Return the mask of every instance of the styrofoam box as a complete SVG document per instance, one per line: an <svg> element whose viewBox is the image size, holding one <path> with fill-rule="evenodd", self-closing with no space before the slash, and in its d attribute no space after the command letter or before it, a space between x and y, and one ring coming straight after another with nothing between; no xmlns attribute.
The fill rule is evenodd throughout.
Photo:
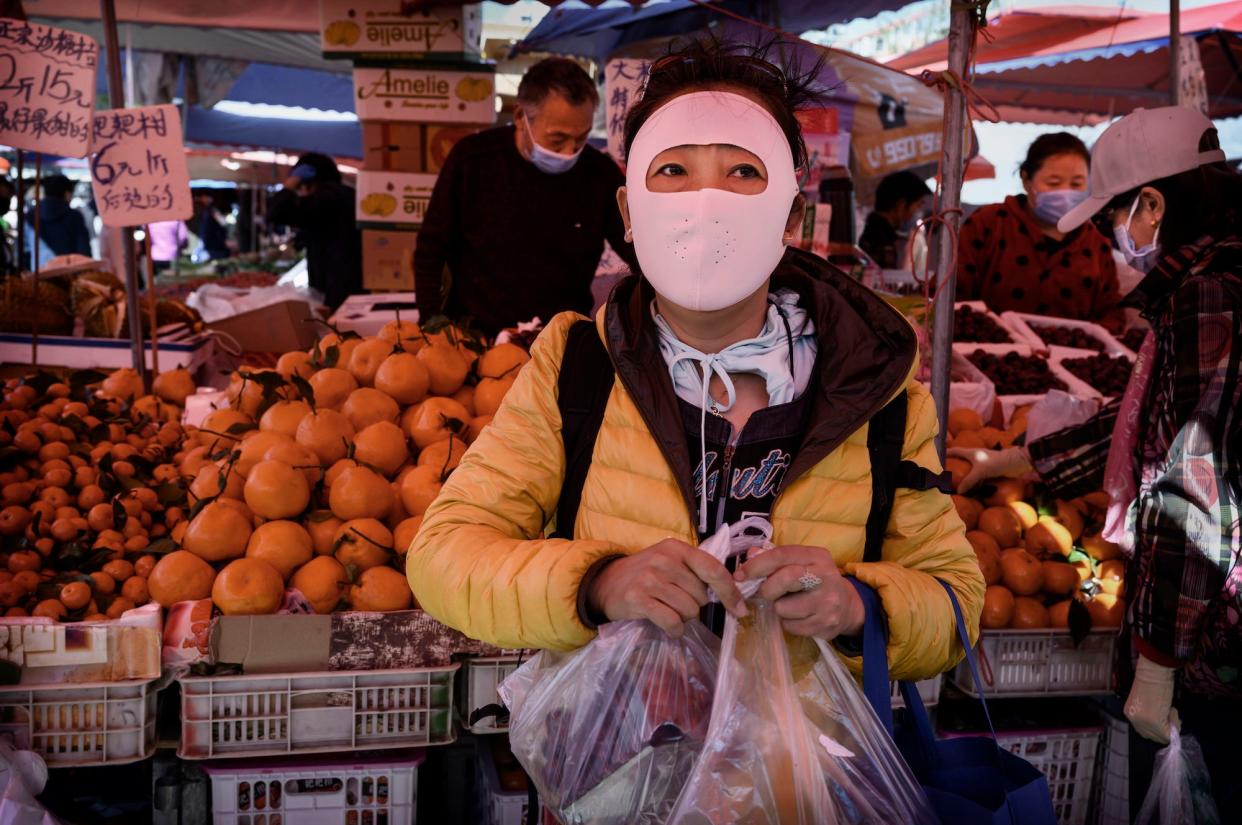
<svg viewBox="0 0 1242 825"><path fill-rule="evenodd" d="M211 780L213 825L393 825L414 825L417 795L417 768L424 758L420 751L411 756L347 758L339 762L316 760L240 760L204 765L202 769Z"/></svg>
<svg viewBox="0 0 1242 825"><path fill-rule="evenodd" d="M1034 347L1046 351L1053 346L1042 339L1037 327L1059 327L1082 330L1100 342L1104 347L1104 352L1109 355L1125 357L1133 361L1137 355L1117 339L1102 326L1093 322L1008 311L1001 316L1009 326L1017 331Z"/></svg>
<svg viewBox="0 0 1242 825"><path fill-rule="evenodd" d="M1030 357L1038 357L1036 350L1029 345L1021 344L1012 345L964 343L954 342L953 347L954 353L959 353L965 357L978 350L1002 356L1011 352ZM1053 361L1048 361L1050 371L1066 385L1066 391L1077 397L1101 400L1101 394ZM1036 403L1044 398L1044 394L1003 395L997 390L997 398L1001 403L1005 425L1007 427L1015 409ZM1079 350L1067 350L1074 353L1087 352Z"/></svg>
<svg viewBox="0 0 1242 825"><path fill-rule="evenodd" d="M985 690L988 697L1080 696L1111 693L1113 656L1117 630L1106 628L1090 632L1076 648L1069 630L1043 629L1022 630L1016 629L983 631L976 649ZM977 697L968 664L962 661L954 673L954 683L967 695Z"/></svg>
<svg viewBox="0 0 1242 825"><path fill-rule="evenodd" d="M82 369L115 369L133 366L131 343L128 339L113 339L40 335L38 339L37 361L40 365ZM160 339L158 346L160 371L183 368L193 372L210 359L214 351L214 338L207 334L196 334L180 338ZM32 337L28 334L0 333L0 363L29 364L35 360ZM150 340L144 343L147 368L153 369L152 350Z"/></svg>
<svg viewBox="0 0 1242 825"><path fill-rule="evenodd" d="M523 657L516 655L505 656L471 658L464 663L465 675L460 681L462 700L459 706L462 726L477 734L500 733L508 730L508 723L499 723L495 717L480 720L473 725L469 724L470 714L477 709L500 702L498 686L519 667Z"/></svg>
<svg viewBox="0 0 1242 825"><path fill-rule="evenodd" d="M1105 398L1102 391L1097 390L1089 384L1073 375L1063 364L1065 360L1096 356L1100 354L1090 350L1053 346L1049 350L1049 361L1056 369L1072 376L1078 383L1091 388L1095 394L1091 397L1101 400ZM1136 356L1120 353L1116 354L1110 353L1104 353L1111 357L1127 359L1133 366Z"/></svg>
<svg viewBox="0 0 1242 825"><path fill-rule="evenodd" d="M444 667L371 671L193 677L182 678L182 735L177 754L189 759L370 750L446 744L454 740L452 717L454 675L460 665L454 664Z"/></svg>
<svg viewBox="0 0 1242 825"><path fill-rule="evenodd" d="M419 317L415 302L415 292L394 292L393 293L358 295L351 296L344 301L330 320L330 324L343 332L352 331L364 337L372 337L377 335L386 323L396 320L399 312L401 320L418 323Z"/></svg>
<svg viewBox="0 0 1242 825"><path fill-rule="evenodd" d="M154 752L157 680L137 680L122 682L99 682L32 688L0 687L0 736L9 739L18 749L31 750L40 754L49 767L70 767L129 763L147 758Z"/></svg>

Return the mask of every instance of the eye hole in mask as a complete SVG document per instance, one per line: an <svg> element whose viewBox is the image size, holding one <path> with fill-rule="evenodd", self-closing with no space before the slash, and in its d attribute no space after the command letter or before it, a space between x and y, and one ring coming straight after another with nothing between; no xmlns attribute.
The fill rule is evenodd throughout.
<svg viewBox="0 0 1242 825"><path fill-rule="evenodd" d="M663 151L650 164L646 180L647 190L654 193L682 192L715 189L745 195L756 195L765 191L768 183L766 167L761 159L753 153L739 147L725 144L677 146Z"/></svg>

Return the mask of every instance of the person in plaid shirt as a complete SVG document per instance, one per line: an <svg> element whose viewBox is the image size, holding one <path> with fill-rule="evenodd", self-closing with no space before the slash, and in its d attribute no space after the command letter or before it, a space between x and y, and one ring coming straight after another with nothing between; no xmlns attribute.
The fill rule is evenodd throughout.
<svg viewBox="0 0 1242 825"><path fill-rule="evenodd" d="M1091 198L1064 218L1058 228L1067 232L1101 211L1112 219L1119 248L1133 265L1149 274L1124 302L1139 309L1152 326L1125 395L1083 424L1048 435L1024 447L988 454L966 451L977 466L974 476L1017 475L1035 469L1059 496L1070 497L1104 487L1114 499L1106 536L1117 539L1127 553L1128 636L1138 657L1124 710L1131 722L1130 775L1132 813L1137 813L1150 785L1156 751L1167 742L1170 724L1199 739L1222 822L1242 822L1242 785L1233 777L1238 742L1242 741L1242 441L1242 177L1225 166L1215 129L1205 116L1183 107L1132 112L1102 134L1092 153Z"/></svg>

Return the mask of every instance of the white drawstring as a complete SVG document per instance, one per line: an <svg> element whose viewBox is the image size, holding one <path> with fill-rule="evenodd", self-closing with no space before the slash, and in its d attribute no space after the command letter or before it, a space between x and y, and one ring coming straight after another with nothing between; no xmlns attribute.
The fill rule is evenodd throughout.
<svg viewBox="0 0 1242 825"><path fill-rule="evenodd" d="M680 361L689 360L698 363L702 371L702 396L700 402L700 450L701 462L699 521L699 535L706 534L708 527L708 469L706 461L706 418L708 403L713 401L719 411L727 411L732 408L736 400L735 388L731 378L716 354L706 354L692 350L685 350L674 355L669 364L670 368ZM726 402L721 404L710 397L709 391L710 381L713 373L720 378L726 394Z"/></svg>

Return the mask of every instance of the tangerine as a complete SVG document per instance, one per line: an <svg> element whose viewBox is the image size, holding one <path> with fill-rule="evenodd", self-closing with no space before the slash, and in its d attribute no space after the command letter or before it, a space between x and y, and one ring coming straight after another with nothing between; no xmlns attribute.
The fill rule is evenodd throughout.
<svg viewBox="0 0 1242 825"><path fill-rule="evenodd" d="M285 435L291 440L295 438L298 426L302 419L312 411L310 406L306 401L300 400L280 401L272 405L262 416L259 423L260 431L279 433Z"/></svg>
<svg viewBox="0 0 1242 825"><path fill-rule="evenodd" d="M394 343L378 338L365 338L354 348L346 367L360 386L365 387L373 386L378 369L387 357L393 353Z"/></svg>
<svg viewBox="0 0 1242 825"><path fill-rule="evenodd" d="M418 325L410 321L394 320L386 323L379 332L378 337L393 344L398 345L407 353L415 353L426 344L426 339Z"/></svg>
<svg viewBox="0 0 1242 825"><path fill-rule="evenodd" d="M1000 585L987 586L980 622L981 628L996 629L1008 627L1012 617L1015 603L1015 598L1011 591Z"/></svg>
<svg viewBox="0 0 1242 825"><path fill-rule="evenodd" d="M1073 599L1064 599L1048 607L1048 626L1052 628L1061 629L1067 629L1069 625L1069 614Z"/></svg>
<svg viewBox="0 0 1242 825"><path fill-rule="evenodd" d="M363 518L347 521L340 526L334 538L335 556L337 560L347 567L351 565L361 571L385 564L393 556L394 536L385 525L374 519Z"/></svg>
<svg viewBox="0 0 1242 825"><path fill-rule="evenodd" d="M178 602L205 599L211 596L212 586L217 573L205 560L187 550L175 550L161 557L155 564L147 581L148 590L152 600L167 608Z"/></svg>
<svg viewBox="0 0 1242 825"><path fill-rule="evenodd" d="M276 371L287 380L296 375L304 379L309 378L313 371L309 353L298 351L291 351L281 355L276 364Z"/></svg>
<svg viewBox="0 0 1242 825"><path fill-rule="evenodd" d="M1119 545L1105 540L1100 533L1095 535L1083 536L1082 545L1087 554L1098 563L1121 558L1121 551Z"/></svg>
<svg viewBox="0 0 1242 825"><path fill-rule="evenodd" d="M120 619L127 611L135 609L136 605L129 599L122 596L119 596L113 599L106 612L107 617L113 619Z"/></svg>
<svg viewBox="0 0 1242 825"><path fill-rule="evenodd" d="M459 465L467 449L467 445L456 437L433 443L419 453L417 464L421 466L429 466L440 470L442 475L452 471Z"/></svg>
<svg viewBox="0 0 1242 825"><path fill-rule="evenodd" d="M319 408L304 418L299 424L296 434L296 441L313 452L319 459L321 463L329 465L345 457L348 451L348 445L355 435L355 431L348 418L336 410Z"/></svg>
<svg viewBox="0 0 1242 825"><path fill-rule="evenodd" d="M1031 596L1039 592L1043 586L1043 573L1041 562L1025 550L1019 549L1011 549L1004 552L1001 557L1002 580L1005 586L1017 596Z"/></svg>
<svg viewBox="0 0 1242 825"><path fill-rule="evenodd" d="M994 491L984 502L990 507L1003 507L1025 498L1026 492L1026 484L1020 480L1011 478L992 479L989 483L993 485Z"/></svg>
<svg viewBox="0 0 1242 825"><path fill-rule="evenodd" d="M415 412L405 423L409 434L419 449L424 449L431 444L451 437L465 430L470 419L468 411L459 403L449 398L431 397L418 406Z"/></svg>
<svg viewBox="0 0 1242 825"><path fill-rule="evenodd" d="M505 396L512 387L516 379L513 376L499 379L485 378L481 380L476 389L474 400L474 411L476 415L494 415L499 408Z"/></svg>
<svg viewBox="0 0 1242 825"><path fill-rule="evenodd" d="M1025 501L1013 501L1006 506L1017 516L1023 530L1029 530L1037 524L1039 520L1039 516L1035 508Z"/></svg>
<svg viewBox="0 0 1242 825"><path fill-rule="evenodd" d="M221 501L217 501L206 505L188 524L182 542L184 548L207 561L214 562L243 557L252 532L251 522L242 511Z"/></svg>
<svg viewBox="0 0 1242 825"><path fill-rule="evenodd" d="M1120 627L1124 619L1125 611L1125 602L1120 596L1104 593L1099 593L1086 604L1092 620L1092 628L1115 628Z"/></svg>
<svg viewBox="0 0 1242 825"><path fill-rule="evenodd" d="M491 347L480 356L476 366L476 372L482 379L499 379L516 376L517 372L530 360L529 354L521 347L512 343L502 343Z"/></svg>
<svg viewBox="0 0 1242 825"><path fill-rule="evenodd" d="M1022 525L1017 515L1007 507L999 506L986 508L979 516L978 529L991 535L996 541L1000 547L1014 547L1018 544L1022 534Z"/></svg>
<svg viewBox="0 0 1242 825"><path fill-rule="evenodd" d="M188 498L191 505L203 498L231 498L240 500L244 492L245 478L222 460L204 465L188 488Z"/></svg>
<svg viewBox="0 0 1242 825"><path fill-rule="evenodd" d="M1125 584L1125 564L1120 560L1113 559L1101 562L1096 571L1096 576L1100 583L1101 591L1106 594L1123 597Z"/></svg>
<svg viewBox="0 0 1242 825"><path fill-rule="evenodd" d="M281 575L283 580L287 581L297 568L311 560L314 556L311 537L306 529L296 522L285 520L275 520L267 522L255 529L250 538L245 554L246 558L258 558L271 564Z"/></svg>
<svg viewBox="0 0 1242 825"><path fill-rule="evenodd" d="M203 420L196 434L199 444L204 447L209 457L222 447L230 447L240 441L241 435L253 427L254 422L249 416L235 409L229 408L223 408L211 411Z"/></svg>
<svg viewBox="0 0 1242 825"><path fill-rule="evenodd" d="M481 434L484 428L490 424L493 418L490 414L483 416L478 416L472 419L469 423L466 438L467 444L473 444Z"/></svg>
<svg viewBox="0 0 1242 825"><path fill-rule="evenodd" d="M463 386L450 396L454 400L466 408L471 417L476 416L475 405L475 387L467 384Z"/></svg>
<svg viewBox="0 0 1242 825"><path fill-rule="evenodd" d="M147 579L140 576L134 575L125 581L121 588L122 596L131 600L134 604L139 606L147 603L150 599Z"/></svg>
<svg viewBox="0 0 1242 825"><path fill-rule="evenodd" d="M349 584L347 571L343 565L332 556L317 556L296 570L289 582L290 586L301 592L314 611L319 614L331 613L343 599Z"/></svg>
<svg viewBox="0 0 1242 825"><path fill-rule="evenodd" d="M945 469L950 473L952 486L956 490L960 490L965 479L969 474L973 468L973 464L967 460L951 456L945 459Z"/></svg>
<svg viewBox="0 0 1242 825"><path fill-rule="evenodd" d="M404 575L389 567L380 566L363 571L349 591L349 602L351 609L358 611L368 611L387 612L408 609L413 601L412 592Z"/></svg>
<svg viewBox="0 0 1242 825"><path fill-rule="evenodd" d="M84 582L76 581L63 586L59 594L59 599L62 604L71 611L78 610L87 606L92 597L91 586Z"/></svg>
<svg viewBox="0 0 1242 825"><path fill-rule="evenodd" d="M336 480L329 492L329 506L333 514L345 521L362 518L384 519L392 508L392 489L384 477L366 467L358 466L346 469Z"/></svg>
<svg viewBox="0 0 1242 825"><path fill-rule="evenodd" d="M450 396L460 388L465 381L469 368L469 362L456 347L439 345L434 343L419 350L416 355L428 370L431 394L442 396Z"/></svg>
<svg viewBox="0 0 1242 825"><path fill-rule="evenodd" d="M975 500L961 495L954 494L951 498L958 514L969 532L977 529L978 518L983 509L982 505Z"/></svg>
<svg viewBox="0 0 1242 825"><path fill-rule="evenodd" d="M315 405L318 410L338 410L351 393L359 387L353 375L344 369L336 368L326 368L313 373L309 379L310 384L314 393Z"/></svg>
<svg viewBox="0 0 1242 825"><path fill-rule="evenodd" d="M298 470L305 476L309 485L314 486L323 478L323 470L319 456L307 447L295 442L283 442L273 446L264 454L263 459L281 461Z"/></svg>
<svg viewBox="0 0 1242 825"><path fill-rule="evenodd" d="M393 532L394 538L394 550L399 556L407 553L417 535L423 520L423 516L413 516L405 519L398 524Z"/></svg>
<svg viewBox="0 0 1242 825"><path fill-rule="evenodd" d="M442 475L439 468L426 466L412 468L401 482L401 496L404 507L409 517L422 516L438 496L442 488Z"/></svg>
<svg viewBox="0 0 1242 825"><path fill-rule="evenodd" d="M300 515L310 502L310 487L304 474L281 461L266 460L255 465L245 483L244 496L247 505L256 516L266 519L284 519Z"/></svg>
<svg viewBox="0 0 1242 825"><path fill-rule="evenodd" d="M395 424L390 421L378 421L359 431L354 440L354 455L358 461L374 467L387 477L391 477L410 456L405 433Z"/></svg>
<svg viewBox="0 0 1242 825"><path fill-rule="evenodd" d="M341 411L348 419L356 432L380 421L396 422L400 415L400 409L393 399L379 390L367 387L363 387L352 392L341 407Z"/></svg>
<svg viewBox="0 0 1242 825"><path fill-rule="evenodd" d="M1052 595L1068 595L1074 592L1079 586L1079 578L1077 570L1069 563L1062 561L1042 561L1043 590Z"/></svg>
<svg viewBox="0 0 1242 825"><path fill-rule="evenodd" d="M304 525L311 538L313 551L317 555L331 555L334 551L334 543L336 534L343 522L326 510L320 510L310 513L307 517Z"/></svg>
<svg viewBox="0 0 1242 825"><path fill-rule="evenodd" d="M1016 629L1037 629L1049 627L1050 623L1049 611L1040 600L1022 596L1015 599L1010 626Z"/></svg>
<svg viewBox="0 0 1242 825"><path fill-rule="evenodd" d="M65 605L56 599L46 599L39 602L31 613L32 616L48 618L54 621L61 621L65 619L68 612Z"/></svg>
<svg viewBox="0 0 1242 825"><path fill-rule="evenodd" d="M967 431L976 431L982 429L984 425L982 418L975 410L967 408L960 408L950 412L947 422L947 426L950 434L956 437L961 433Z"/></svg>
<svg viewBox="0 0 1242 825"><path fill-rule="evenodd" d="M293 437L284 434L268 431L257 430L246 434L240 444L240 454L235 463L235 469L244 479L255 465L264 459L266 452L272 447L278 444L293 443Z"/></svg>
<svg viewBox="0 0 1242 825"><path fill-rule="evenodd" d="M390 354L380 365L374 377L374 387L388 395L400 405L407 405L421 402L426 398L430 387L430 375L425 366L416 356L407 352Z"/></svg>
<svg viewBox="0 0 1242 825"><path fill-rule="evenodd" d="M258 615L275 613L280 607L283 600L284 581L279 572L265 561L252 558L238 558L226 565L216 577L211 589L212 600L224 615Z"/></svg>
<svg viewBox="0 0 1242 825"><path fill-rule="evenodd" d="M1068 529L1055 518L1048 516L1039 517L1038 523L1027 533L1025 545L1029 553L1038 556L1055 556L1066 557L1073 549L1073 540Z"/></svg>

